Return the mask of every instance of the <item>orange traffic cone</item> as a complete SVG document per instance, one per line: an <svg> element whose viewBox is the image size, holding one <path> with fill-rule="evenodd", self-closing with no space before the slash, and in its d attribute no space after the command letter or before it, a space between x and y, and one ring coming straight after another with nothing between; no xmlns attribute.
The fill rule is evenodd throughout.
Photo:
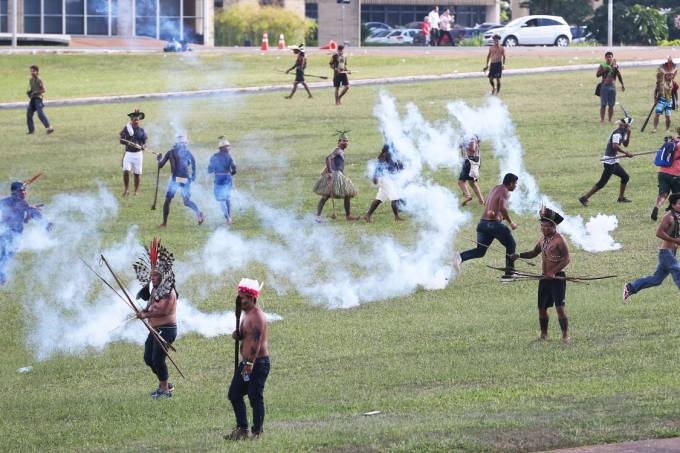
<svg viewBox="0 0 680 453"><path fill-rule="evenodd" d="M284 34L280 34L278 44L278 49L285 49L286 47L285 43Z"/></svg>
<svg viewBox="0 0 680 453"><path fill-rule="evenodd" d="M337 50L337 44L334 40L330 40L329 43L324 46L320 47L320 49L325 50Z"/></svg>
<svg viewBox="0 0 680 453"><path fill-rule="evenodd" d="M267 51L269 48L268 37L267 32L264 32L263 34L261 46L261 50L263 51Z"/></svg>

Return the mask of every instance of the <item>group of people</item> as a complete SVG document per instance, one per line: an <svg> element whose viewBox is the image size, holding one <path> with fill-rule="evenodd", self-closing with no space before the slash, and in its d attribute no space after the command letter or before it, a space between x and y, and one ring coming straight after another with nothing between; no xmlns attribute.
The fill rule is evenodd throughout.
<svg viewBox="0 0 680 453"><path fill-rule="evenodd" d="M342 105L342 99L349 89L349 83L348 74L352 74L347 64L348 59L344 52L344 45L339 45L336 52L332 56L329 65L333 72L333 84L335 91L335 103L337 106ZM286 99L291 99L297 90L299 84L302 84L308 95L308 99L313 97L306 82L305 75L305 70L307 66L307 58L305 54L305 49L303 44L290 47L296 58L293 64L285 73L287 74L294 70L295 74L292 90L289 95L285 96Z"/></svg>
<svg viewBox="0 0 680 453"><path fill-rule="evenodd" d="M442 41L446 38L451 46L456 46L456 38L452 33L455 17L447 7L441 15L439 13L439 6L435 5L428 15L424 17L421 29L421 33L424 35L426 45L431 46L438 46L442 45Z"/></svg>
<svg viewBox="0 0 680 453"><path fill-rule="evenodd" d="M186 134L179 134L176 138L176 144L164 154L156 153L158 173L169 161L171 176L168 185L163 206L163 220L159 227L166 228L170 211L170 205L177 191L181 191L184 205L193 211L199 226L204 222L204 216L197 206L191 199L191 184L196 178L197 172L195 159L188 146ZM142 172L144 151L148 151L146 144L148 138L144 130L141 126L141 121L145 118L145 114L138 109L128 114L130 120L120 132L120 143L126 147L122 162L124 190L123 197L129 196L129 176L131 171L134 176L134 196L138 195L141 176ZM233 183L232 179L237 170L234 160L230 153L231 147L229 141L222 135L218 140L218 151L211 157L207 172L214 175L214 195L219 204L227 224L232 225L231 206L230 200Z"/></svg>

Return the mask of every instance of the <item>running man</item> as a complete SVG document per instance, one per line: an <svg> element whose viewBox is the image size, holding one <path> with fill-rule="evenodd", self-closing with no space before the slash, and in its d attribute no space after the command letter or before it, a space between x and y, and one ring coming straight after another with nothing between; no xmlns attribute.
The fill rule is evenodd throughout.
<svg viewBox="0 0 680 453"><path fill-rule="evenodd" d="M623 146L628 147L630 141L632 118L623 118L619 120L618 128L610 135L605 152L603 163L603 172L600 179L589 192L579 198L579 202L584 206L587 206L589 198L604 187L605 187L612 175L618 176L621 180L618 201L620 203L627 203L631 201L625 197L626 186L629 180L629 176L619 163L618 153L621 153L627 157L633 157L633 155L621 147Z"/></svg>
<svg viewBox="0 0 680 453"><path fill-rule="evenodd" d="M516 249L516 243L509 228L502 223L505 219L512 230L516 230L518 226L511 220L508 210L508 201L512 192L517 186L518 176L508 172L503 179L503 183L492 188L488 195L483 215L477 226L477 247L459 254L455 253L453 264L456 274L460 272L462 262L469 260L483 257L494 239L499 240L506 248L506 264L505 273L501 278L501 282L509 282L514 280L514 257Z"/></svg>

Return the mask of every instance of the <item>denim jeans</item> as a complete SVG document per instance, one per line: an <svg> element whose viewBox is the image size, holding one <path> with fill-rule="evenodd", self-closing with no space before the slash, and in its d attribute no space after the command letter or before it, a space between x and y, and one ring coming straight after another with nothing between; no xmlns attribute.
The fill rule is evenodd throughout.
<svg viewBox="0 0 680 453"><path fill-rule="evenodd" d="M31 98L27 110L27 123L28 131L32 133L35 129L33 118L34 113L37 112L39 118L46 129L50 127L48 119L43 111L44 106L42 98Z"/></svg>
<svg viewBox="0 0 680 453"><path fill-rule="evenodd" d="M258 433L262 431L265 413L265 409L263 395L265 383L270 370L270 363L268 357L262 357L255 360L249 382L244 381L241 373L244 366L244 362L240 363L238 369L234 373L228 394L228 398L232 404L238 428L248 429L248 422L246 408L243 397L247 394L253 411L253 420L252 433Z"/></svg>
<svg viewBox="0 0 680 453"><path fill-rule="evenodd" d="M499 221L481 219L477 227L477 240L478 244L475 249L468 250L461 253L461 257L462 261L479 258L483 257L486 253L493 240L496 239L504 245L506 250L506 255L513 255L516 250L516 243L509 228ZM508 256L506 256L506 275L514 271L514 261Z"/></svg>
<svg viewBox="0 0 680 453"><path fill-rule="evenodd" d="M670 273L676 286L680 289L680 265L677 260L674 251L669 249L659 249L659 263L657 269L653 275L641 278L633 282L628 284L630 290L633 295L643 289L660 285Z"/></svg>

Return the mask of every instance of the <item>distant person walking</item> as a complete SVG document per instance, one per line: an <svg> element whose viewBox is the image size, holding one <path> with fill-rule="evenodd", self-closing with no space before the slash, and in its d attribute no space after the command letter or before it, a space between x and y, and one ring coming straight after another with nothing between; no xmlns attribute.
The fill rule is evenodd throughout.
<svg viewBox="0 0 680 453"><path fill-rule="evenodd" d="M438 45L439 33L440 32L439 27L440 19L438 6L435 5L432 10L428 14L429 22L431 27L430 34L430 44L433 46Z"/></svg>
<svg viewBox="0 0 680 453"><path fill-rule="evenodd" d="M615 82L617 78L621 85L621 90L625 91L624 83L617 63L611 51L605 52L605 62L600 64L596 73L596 77L601 78L599 94L600 98L600 123L604 124L605 111L608 107L608 121L612 122L614 106L616 103L616 87Z"/></svg>
<svg viewBox="0 0 680 453"><path fill-rule="evenodd" d="M31 77L29 81L29 90L27 94L30 100L27 110L27 120L28 134L33 134L35 130L33 116L36 111L41 122L47 130L47 134L52 134L55 130L51 127L48 119L44 112L43 96L46 90L43 82L39 77L39 67L33 64L30 68Z"/></svg>
<svg viewBox="0 0 680 453"><path fill-rule="evenodd" d="M219 204L227 224L231 225L232 223L230 198L232 189L232 178L237 172L235 163L230 153L230 143L223 135L219 139L219 151L211 157L208 168L208 173L214 173L214 195Z"/></svg>
<svg viewBox="0 0 680 453"><path fill-rule="evenodd" d="M298 84L302 84L308 95L308 99L313 97L305 81L304 74L307 64L307 59L304 52L304 45L300 44L299 46L294 46L292 49L296 57L295 64L286 71L287 75L291 70L295 69L295 79L291 93L284 98L291 99L297 90Z"/></svg>
<svg viewBox="0 0 680 453"><path fill-rule="evenodd" d="M501 81L500 81L506 60L504 49L500 43L501 36L495 33L493 36L493 43L489 50L486 60L486 65L483 69L483 71L489 71L488 74L489 82L492 88L491 95L498 95L501 88Z"/></svg>
<svg viewBox="0 0 680 453"><path fill-rule="evenodd" d="M430 44L430 38L431 26L429 22L429 17L425 15L421 28L421 33L424 37L425 46L429 46Z"/></svg>
<svg viewBox="0 0 680 453"><path fill-rule="evenodd" d="M652 133L656 133L659 122L660 115L663 113L665 117L666 132L670 132L672 111L677 108L678 96L678 83L674 81L675 72L667 72L662 74L657 74L657 82L654 93L654 101L656 104Z"/></svg>
<svg viewBox="0 0 680 453"><path fill-rule="evenodd" d="M451 46L455 46L455 41L451 32L453 17L450 13L448 8L440 17L439 27L440 29L438 41L437 45L441 45L442 40L446 35L448 38Z"/></svg>

